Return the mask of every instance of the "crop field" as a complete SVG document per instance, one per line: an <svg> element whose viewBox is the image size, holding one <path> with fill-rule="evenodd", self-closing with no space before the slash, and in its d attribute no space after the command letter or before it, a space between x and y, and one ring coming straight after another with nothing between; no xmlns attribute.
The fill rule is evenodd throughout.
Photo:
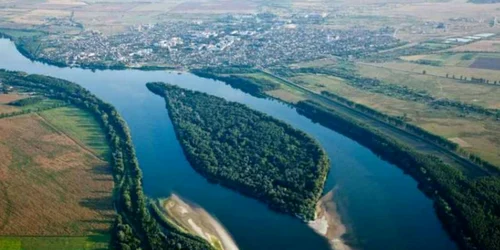
<svg viewBox="0 0 500 250"><path fill-rule="evenodd" d="M86 237L75 237L71 236L63 237L37 237L33 236L19 237L0 237L0 245L2 250L57 250L61 249L76 250L85 250L104 249L108 249L108 245L109 237L105 235L96 235L98 236Z"/></svg>
<svg viewBox="0 0 500 250"><path fill-rule="evenodd" d="M106 138L97 122L91 115L91 114L74 107L65 107L44 111L39 114L58 129L64 131L71 137L89 147L102 159L107 159L109 155L109 148L107 144Z"/></svg>
<svg viewBox="0 0 500 250"><path fill-rule="evenodd" d="M456 47L452 49L451 50L451 51L458 52L500 52L500 39L495 39L493 40L483 40Z"/></svg>
<svg viewBox="0 0 500 250"><path fill-rule="evenodd" d="M486 69L495 70L500 70L500 58L478 57L469 67L472 68Z"/></svg>
<svg viewBox="0 0 500 250"><path fill-rule="evenodd" d="M358 103L366 105L377 110L393 116L406 117L410 122L427 130L458 142L467 150L481 156L495 164L500 166L500 124L493 119L487 118L465 117L456 112L444 108L436 109L424 103L404 100L382 94L374 93L350 86L344 80L331 76L315 74L304 74L291 78L292 81L316 92L329 91ZM376 73L379 79L392 79L391 83L396 83L409 86L418 86L422 89L426 89L433 94L439 93L441 84L445 86L442 95L451 98L460 98L464 97L470 100L482 100L474 103L481 103L490 107L500 107L499 93L500 89L494 86L489 86L451 83L433 83L428 79L413 78L408 75L399 75L384 71L377 68L371 68L368 75L366 70L360 70L365 76L374 77ZM459 90L446 92L446 90L454 90L455 85L463 88Z"/></svg>
<svg viewBox="0 0 500 250"><path fill-rule="evenodd" d="M9 103L23 98L23 96L22 95L14 94L0 94L0 114L3 113L9 113L14 112L19 110L19 108L10 105L6 105Z"/></svg>
<svg viewBox="0 0 500 250"><path fill-rule="evenodd" d="M458 80L426 74L401 71L388 68L382 68L370 66L371 65L358 64L357 66L360 74L366 77L376 78L387 83L405 86L417 90L425 91L437 98L445 98L459 101L482 106L488 108L500 109L500 86L485 85L477 84L471 84L463 83Z"/></svg>
<svg viewBox="0 0 500 250"><path fill-rule="evenodd" d="M114 211L111 200L113 185L113 179L108 164L94 155L93 151L82 142L75 140L79 135L90 134L90 130L97 134L98 128L95 122L86 122L87 132L71 130L72 126L57 126L50 121L35 113L0 119L0 190L0 243L3 249L106 249L109 239L108 231L114 218ZM58 108L50 111L53 117L68 124L77 123L72 119L92 119L86 113L66 112L72 108Z"/></svg>
<svg viewBox="0 0 500 250"><path fill-rule="evenodd" d="M444 77L448 74L449 78L453 78L454 75L456 79L460 79L460 76L471 80L471 77L478 78L482 78L487 80L493 83L495 81L500 82L500 72L497 70L482 69L462 67L456 66L448 66L444 67L440 66L433 66L414 63L396 61L398 62L374 63L369 65L376 67L408 72L411 73L419 73L421 74L425 71L429 75Z"/></svg>

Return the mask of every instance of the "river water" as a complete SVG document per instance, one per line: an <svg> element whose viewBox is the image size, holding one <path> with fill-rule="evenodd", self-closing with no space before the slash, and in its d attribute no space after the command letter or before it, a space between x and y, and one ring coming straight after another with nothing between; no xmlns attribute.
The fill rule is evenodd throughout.
<svg viewBox="0 0 500 250"><path fill-rule="evenodd" d="M285 121L315 137L327 152L331 160L331 168L325 188L325 192L337 187L335 198L340 214L350 233L347 238L359 249L374 249L443 250L456 248L443 229L435 213L430 199L417 189L417 183L395 166L384 161L363 146L348 138L313 122L297 113L294 108L277 101L252 97L221 82L202 78L187 73L129 70L116 71L108 70L95 72L82 69L60 68L28 60L17 51L13 43L6 39L0 39L0 68L47 75L64 79L78 83L106 101L114 105L129 125L143 175L144 191L148 197L166 197L173 192L201 206L216 217L229 231L241 249L329 249L328 243L305 224L293 217L273 212L261 203L232 191L210 183L194 171L186 160L174 133L163 99L149 92L145 86L147 82L160 81L178 85L184 88L201 91L241 103Z"/></svg>

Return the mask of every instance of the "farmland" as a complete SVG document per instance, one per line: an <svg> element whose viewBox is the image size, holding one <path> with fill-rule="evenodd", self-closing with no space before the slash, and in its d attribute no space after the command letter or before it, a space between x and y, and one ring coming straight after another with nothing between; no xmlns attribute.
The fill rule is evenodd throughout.
<svg viewBox="0 0 500 250"><path fill-rule="evenodd" d="M0 162L1 195L0 204L0 245L6 249L100 249L107 248L109 241L109 230L115 214L111 199L113 184L111 170L103 157L108 151L103 144L89 144L84 138L102 138L102 130L88 113L74 107L64 107L0 119L0 157L4 160ZM73 126L79 122L84 123L82 127ZM0 96L4 100L14 97Z"/></svg>
<svg viewBox="0 0 500 250"><path fill-rule="evenodd" d="M493 58L485 57L481 57L477 59L469 66L472 68L485 69L496 70L500 70L500 58Z"/></svg>

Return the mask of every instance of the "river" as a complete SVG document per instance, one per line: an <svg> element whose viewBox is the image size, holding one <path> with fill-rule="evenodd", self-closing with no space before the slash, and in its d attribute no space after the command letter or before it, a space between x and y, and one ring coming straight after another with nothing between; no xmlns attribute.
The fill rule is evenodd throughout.
<svg viewBox="0 0 500 250"><path fill-rule="evenodd" d="M163 99L149 92L145 86L145 82L158 81L171 83L190 89L201 91L241 103L285 121L315 137L327 152L331 160L331 168L325 188L325 193L336 187L335 198L339 213L349 232L347 239L355 244L358 249L380 249L437 250L456 249L455 245L449 238L442 227L433 208L431 200L418 190L416 181L395 166L382 160L365 147L342 135L321 126L298 114L295 109L277 101L253 97L218 81L201 78L191 74L162 71L113 70L95 71L73 68L60 68L28 60L17 51L13 43L6 39L0 39L0 68L52 76L75 82L88 89L102 99L114 105L129 125L143 176L145 194L150 197L166 197L173 192L201 206L216 217L229 231L241 249L329 249L328 243L304 223L293 217L273 212L261 203L232 191L210 183L194 171L185 158L173 130Z"/></svg>

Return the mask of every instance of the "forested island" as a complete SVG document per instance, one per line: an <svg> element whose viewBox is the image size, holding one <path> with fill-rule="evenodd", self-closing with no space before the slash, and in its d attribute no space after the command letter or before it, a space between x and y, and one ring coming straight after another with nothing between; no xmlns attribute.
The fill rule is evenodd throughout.
<svg viewBox="0 0 500 250"><path fill-rule="evenodd" d="M196 249L203 250L212 248L206 241L193 237L189 237L182 233L173 229L168 230L161 227L151 214L148 208L148 203L142 189L142 173L137 161L132 141L127 125L112 105L104 102L85 89L74 83L51 77L39 75L30 75L20 72L0 70L0 81L5 85L13 87L19 91L34 92L38 95L60 100L88 111L95 117L105 131L111 151L110 163L113 168L113 177L114 181L113 200L117 215L112 232L111 249ZM28 101L36 101L36 98Z"/></svg>
<svg viewBox="0 0 500 250"><path fill-rule="evenodd" d="M176 133L188 160L195 169L211 181L216 182L267 203L272 209L299 217L306 220L315 219L315 204L320 198L329 168L329 161L326 154L316 141L303 132L295 129L283 122L241 104L227 101L223 99L203 93L184 89L174 86L161 83L148 83L147 86L152 92L165 98L168 111L174 125Z"/></svg>
<svg viewBox="0 0 500 250"><path fill-rule="evenodd" d="M359 121L317 101L306 100L293 104L298 113L313 120L358 142L411 175L419 184L419 188L434 201L434 206L439 217L446 229L462 249L500 249L500 195L500 180L495 166L472 154L467 157L477 165L491 171L492 175L470 176L459 169L444 162L436 156L419 152L395 138L389 137L376 127ZM321 95L337 101L396 126L404 126L408 130L445 148L455 151L462 150L456 144L403 121L379 112L371 108L351 101L343 97L324 91ZM219 77L217 72L227 73L221 69L214 72L210 70L204 71L195 71L196 74L222 81L232 80L226 83L236 88L240 85L252 84L241 90L257 97L263 96L272 98L263 91L261 83L226 77ZM244 71L237 69L238 73Z"/></svg>

